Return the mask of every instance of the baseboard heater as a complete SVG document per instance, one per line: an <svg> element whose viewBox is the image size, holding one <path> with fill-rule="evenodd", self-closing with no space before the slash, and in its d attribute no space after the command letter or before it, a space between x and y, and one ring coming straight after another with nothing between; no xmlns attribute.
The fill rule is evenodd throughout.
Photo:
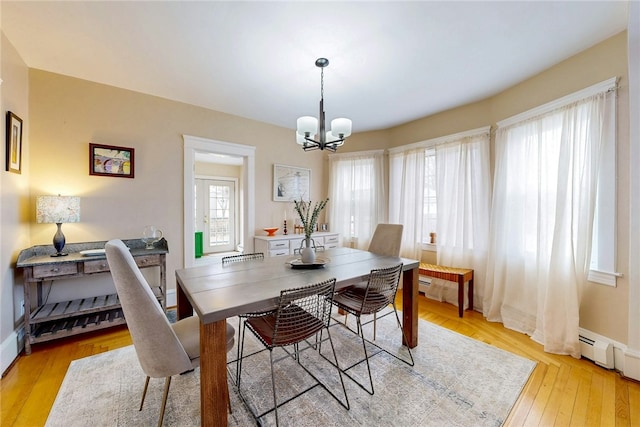
<svg viewBox="0 0 640 427"><path fill-rule="evenodd" d="M581 347L581 353L583 357L593 361L600 366L609 369L613 369L615 365L614 360L613 344L597 339L595 340L584 336L580 333L579 340Z"/></svg>
<svg viewBox="0 0 640 427"><path fill-rule="evenodd" d="M430 287L431 282L431 278L426 276L419 275L419 283L418 281L419 287L419 292L426 294L426 292L429 285Z"/></svg>

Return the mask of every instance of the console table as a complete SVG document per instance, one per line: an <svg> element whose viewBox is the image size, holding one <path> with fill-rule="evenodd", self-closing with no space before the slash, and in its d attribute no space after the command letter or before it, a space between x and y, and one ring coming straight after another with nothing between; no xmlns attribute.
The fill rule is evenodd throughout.
<svg viewBox="0 0 640 427"><path fill-rule="evenodd" d="M106 328L126 323L120 305L117 293L73 300L50 303L43 299L43 282L49 282L52 287L55 280L79 278L88 279L95 274L108 273L109 269L105 254L95 254L95 250L104 248L107 241L69 244L64 248L68 255L63 257L50 257L55 251L52 245L33 246L20 252L16 266L23 269L24 287L25 354L30 354L32 344L53 340L69 336ZM160 284L149 284L162 306L166 309L166 255L169 251L167 242L164 238L154 244L154 249L147 249L141 239L122 240L130 249L139 268L160 267ZM31 287L35 282L36 288L35 304L32 304ZM81 283L86 286L87 279ZM93 251L88 254L80 252Z"/></svg>

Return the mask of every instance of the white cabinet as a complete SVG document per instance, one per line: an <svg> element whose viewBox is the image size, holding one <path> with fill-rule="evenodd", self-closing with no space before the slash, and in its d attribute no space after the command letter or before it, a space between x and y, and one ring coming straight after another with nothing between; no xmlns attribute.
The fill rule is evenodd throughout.
<svg viewBox="0 0 640 427"><path fill-rule="evenodd" d="M294 255L296 249L300 248L304 235L300 234L288 234L290 235L263 236L254 236L254 248L255 252L263 252L267 257L282 256L287 256ZM319 232L312 235L316 246L324 246L325 249L335 248L340 246L339 233L323 232Z"/></svg>

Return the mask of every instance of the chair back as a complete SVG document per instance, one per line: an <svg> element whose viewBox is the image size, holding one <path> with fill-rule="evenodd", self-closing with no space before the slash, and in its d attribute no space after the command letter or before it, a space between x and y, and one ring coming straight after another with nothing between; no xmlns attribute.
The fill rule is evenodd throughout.
<svg viewBox="0 0 640 427"><path fill-rule="evenodd" d="M192 364L189 357L177 337L156 297L142 274L129 250L121 240L111 240L105 244L106 256L120 302L140 365L147 376L155 378L171 376L192 369Z"/></svg>
<svg viewBox="0 0 640 427"><path fill-rule="evenodd" d="M402 263L392 267L377 269L371 271L363 300L361 314L367 314L376 313L394 302L398 286L402 268Z"/></svg>
<svg viewBox="0 0 640 427"><path fill-rule="evenodd" d="M385 256L399 256L402 238L403 228L403 224L378 224L375 230L369 245L368 251L377 254Z"/></svg>
<svg viewBox="0 0 640 427"><path fill-rule="evenodd" d="M236 262L240 262L252 260L264 260L264 254L260 252L258 253L252 253L236 255L228 256L222 258L222 264L225 265Z"/></svg>
<svg viewBox="0 0 640 427"><path fill-rule="evenodd" d="M336 279L334 278L325 281L303 287L281 291L276 315L274 331L271 345L275 347L294 344L312 336L324 328L329 326L332 303L335 287Z"/></svg>

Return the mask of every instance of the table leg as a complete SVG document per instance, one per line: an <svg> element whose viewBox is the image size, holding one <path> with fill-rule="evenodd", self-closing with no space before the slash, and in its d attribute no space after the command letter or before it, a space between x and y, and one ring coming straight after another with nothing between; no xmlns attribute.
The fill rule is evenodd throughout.
<svg viewBox="0 0 640 427"><path fill-rule="evenodd" d="M472 311L474 306L474 280L472 277L469 281L468 290L468 297L469 305L468 309Z"/></svg>
<svg viewBox="0 0 640 427"><path fill-rule="evenodd" d="M403 326L404 332L409 343L403 343L411 348L417 347L418 341L418 292L419 288L418 283L418 268L416 268L409 270L403 272L403 310Z"/></svg>
<svg viewBox="0 0 640 427"><path fill-rule="evenodd" d="M459 317L461 318L463 317L464 305L464 276L459 274L458 279L458 307Z"/></svg>
<svg viewBox="0 0 640 427"><path fill-rule="evenodd" d="M176 283L176 298L177 298L176 302L177 306L176 309L177 315L177 319L180 320L189 317L193 315L193 309L185 293L179 283Z"/></svg>
<svg viewBox="0 0 640 427"><path fill-rule="evenodd" d="M226 362L226 321L222 320L206 324L200 323L200 365L201 399L201 426L227 426L228 392Z"/></svg>

